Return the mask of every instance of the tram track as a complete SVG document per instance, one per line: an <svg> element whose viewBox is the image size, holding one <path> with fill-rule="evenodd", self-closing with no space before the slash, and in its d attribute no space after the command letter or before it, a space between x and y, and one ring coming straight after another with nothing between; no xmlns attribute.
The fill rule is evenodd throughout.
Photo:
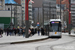
<svg viewBox="0 0 75 50"><path fill-rule="evenodd" d="M63 45L67 45L73 42L75 42L75 40L73 40L73 41L65 43L54 45L53 44L50 48L51 50L55 50L53 48L54 46L58 46L61 45L59 46Z"/></svg>
<svg viewBox="0 0 75 50"><path fill-rule="evenodd" d="M67 37L70 37L72 40L67 41L66 41L62 43L63 42L60 43L48 45L42 45L45 47L43 48L47 48L43 50L49 49L47 50L54 50L54 48L52 47L59 46L63 46L64 45L65 46L70 44L74 42L75 42L75 40L73 40L75 38L75 37L68 36ZM37 50L41 50L43 47L41 46L39 46L35 49ZM66 37L66 35L64 35L65 37ZM63 40L64 40L64 39L63 38ZM58 40L58 42L59 42L59 41ZM67 39L67 38L66 38L66 39Z"/></svg>

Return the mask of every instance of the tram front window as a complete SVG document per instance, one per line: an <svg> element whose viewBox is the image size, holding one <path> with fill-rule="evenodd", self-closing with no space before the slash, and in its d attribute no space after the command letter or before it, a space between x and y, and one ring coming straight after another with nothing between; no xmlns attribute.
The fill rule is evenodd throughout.
<svg viewBox="0 0 75 50"><path fill-rule="evenodd" d="M61 25L60 27L59 23L54 23L50 24L51 26L50 27L50 31L53 32L60 32L61 30Z"/></svg>

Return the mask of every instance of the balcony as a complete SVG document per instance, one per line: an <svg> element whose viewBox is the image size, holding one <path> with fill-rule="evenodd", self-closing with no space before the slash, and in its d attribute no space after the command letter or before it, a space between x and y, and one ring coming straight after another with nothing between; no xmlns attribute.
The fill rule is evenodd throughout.
<svg viewBox="0 0 75 50"><path fill-rule="evenodd" d="M32 9L27 9L31 12L32 12Z"/></svg>
<svg viewBox="0 0 75 50"><path fill-rule="evenodd" d="M71 5L71 7L75 7L75 5Z"/></svg>
<svg viewBox="0 0 75 50"><path fill-rule="evenodd" d="M74 16L75 18L75 14L71 14L72 18Z"/></svg>
<svg viewBox="0 0 75 50"><path fill-rule="evenodd" d="M71 10L75 10L75 8L71 8Z"/></svg>
<svg viewBox="0 0 75 50"><path fill-rule="evenodd" d="M71 11L71 13L75 13L75 11Z"/></svg>
<svg viewBox="0 0 75 50"><path fill-rule="evenodd" d="M74 20L75 20L75 16L74 18L71 19Z"/></svg>

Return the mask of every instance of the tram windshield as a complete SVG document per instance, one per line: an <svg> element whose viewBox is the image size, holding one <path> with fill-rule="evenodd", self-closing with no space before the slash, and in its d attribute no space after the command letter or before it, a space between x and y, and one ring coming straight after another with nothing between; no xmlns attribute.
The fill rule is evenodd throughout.
<svg viewBox="0 0 75 50"><path fill-rule="evenodd" d="M50 22L50 31L53 32L60 32L61 30L61 22Z"/></svg>

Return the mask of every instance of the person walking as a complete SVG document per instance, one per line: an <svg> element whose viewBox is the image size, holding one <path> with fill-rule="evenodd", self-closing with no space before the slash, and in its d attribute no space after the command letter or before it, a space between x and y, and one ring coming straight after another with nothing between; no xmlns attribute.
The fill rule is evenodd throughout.
<svg viewBox="0 0 75 50"><path fill-rule="evenodd" d="M16 28L13 28L13 31L16 37Z"/></svg>
<svg viewBox="0 0 75 50"><path fill-rule="evenodd" d="M31 34L34 35L34 29L32 27L31 32Z"/></svg>
<svg viewBox="0 0 75 50"><path fill-rule="evenodd" d="M25 37L25 28L22 29L23 37Z"/></svg>
<svg viewBox="0 0 75 50"><path fill-rule="evenodd" d="M19 28L19 37L22 33L22 28Z"/></svg>
<svg viewBox="0 0 75 50"><path fill-rule="evenodd" d="M1 37L4 37L2 36L3 34L3 29L1 27Z"/></svg>
<svg viewBox="0 0 75 50"><path fill-rule="evenodd" d="M18 29L17 27L16 32L19 36L19 28Z"/></svg>
<svg viewBox="0 0 75 50"><path fill-rule="evenodd" d="M27 36L32 36L31 32L31 28L29 28L28 33L29 31L29 35Z"/></svg>
<svg viewBox="0 0 75 50"><path fill-rule="evenodd" d="M45 29L41 28L41 35L44 35L44 30Z"/></svg>
<svg viewBox="0 0 75 50"><path fill-rule="evenodd" d="M0 39L1 37L1 27L0 29Z"/></svg>
<svg viewBox="0 0 75 50"><path fill-rule="evenodd" d="M40 34L40 29L38 27L38 37Z"/></svg>
<svg viewBox="0 0 75 50"><path fill-rule="evenodd" d="M9 34L9 28L6 29L7 33L7 37Z"/></svg>

